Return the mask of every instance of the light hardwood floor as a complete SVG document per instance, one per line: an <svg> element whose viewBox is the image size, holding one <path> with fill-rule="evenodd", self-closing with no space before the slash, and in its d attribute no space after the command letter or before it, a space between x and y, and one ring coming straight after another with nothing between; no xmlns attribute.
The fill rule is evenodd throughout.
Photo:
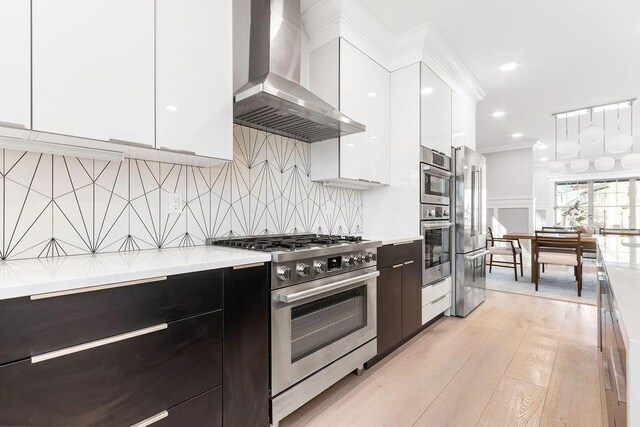
<svg viewBox="0 0 640 427"><path fill-rule="evenodd" d="M283 420L280 426L474 426L510 426L514 425L543 426L602 426L602 419L597 342L597 307L521 295L489 291L485 302L466 318L443 318L359 377L350 375Z"/></svg>

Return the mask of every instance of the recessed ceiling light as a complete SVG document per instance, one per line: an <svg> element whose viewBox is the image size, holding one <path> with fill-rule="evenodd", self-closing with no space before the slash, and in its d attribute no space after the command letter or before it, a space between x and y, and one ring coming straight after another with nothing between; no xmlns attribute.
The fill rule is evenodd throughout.
<svg viewBox="0 0 640 427"><path fill-rule="evenodd" d="M431 87L424 87L426 88L422 88L421 91L422 94L427 95L433 93L434 89Z"/></svg>
<svg viewBox="0 0 640 427"><path fill-rule="evenodd" d="M504 111L496 111L492 113L492 116L496 118L502 117L506 114L505 113Z"/></svg>
<svg viewBox="0 0 640 427"><path fill-rule="evenodd" d="M541 162L545 162L549 160L548 157L541 157L540 160Z"/></svg>
<svg viewBox="0 0 640 427"><path fill-rule="evenodd" d="M504 72L513 70L518 67L518 64L514 62L510 62L512 63L507 63L502 65L499 67L500 71Z"/></svg>
<svg viewBox="0 0 640 427"><path fill-rule="evenodd" d="M173 105L167 105L166 108L166 110L174 112L177 111L177 107Z"/></svg>
<svg viewBox="0 0 640 427"><path fill-rule="evenodd" d="M372 98L377 96L377 93L375 92L369 92L368 95L368 97Z"/></svg>
<svg viewBox="0 0 640 427"><path fill-rule="evenodd" d="M514 138L519 138L523 136L523 134L521 133L513 133L511 136Z"/></svg>

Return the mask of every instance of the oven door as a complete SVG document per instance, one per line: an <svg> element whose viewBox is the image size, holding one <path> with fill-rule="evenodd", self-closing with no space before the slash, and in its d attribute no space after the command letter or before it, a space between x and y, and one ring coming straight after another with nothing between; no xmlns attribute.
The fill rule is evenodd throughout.
<svg viewBox="0 0 640 427"><path fill-rule="evenodd" d="M272 291L271 313L272 319L271 329L272 339L272 378L271 395L274 396L376 337L376 279L379 274L375 266L343 274Z"/></svg>
<svg viewBox="0 0 640 427"><path fill-rule="evenodd" d="M450 181L452 173L433 166L422 163L421 166L421 203L449 205L450 201Z"/></svg>
<svg viewBox="0 0 640 427"><path fill-rule="evenodd" d="M427 285L446 277L451 274L451 247L450 243L451 235L451 222L445 221L421 221L422 234L424 238L424 255L423 278L423 286Z"/></svg>

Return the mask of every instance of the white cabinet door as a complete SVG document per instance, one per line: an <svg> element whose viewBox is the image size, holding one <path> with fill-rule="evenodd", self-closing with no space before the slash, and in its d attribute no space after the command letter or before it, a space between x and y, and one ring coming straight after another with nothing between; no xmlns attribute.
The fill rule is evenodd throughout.
<svg viewBox="0 0 640 427"><path fill-rule="evenodd" d="M345 136L340 138L340 177L355 180L369 180L369 157L368 136L370 132L369 114L370 100L369 95L376 94L371 87L367 73L369 69L368 58L352 45L340 38L340 85L339 106L341 111L352 119L367 126L367 131Z"/></svg>
<svg viewBox="0 0 640 427"><path fill-rule="evenodd" d="M231 160L233 155L233 69L232 46L232 0L156 0L157 7L156 12L156 74L157 82L156 105L156 146L195 152L199 155Z"/></svg>
<svg viewBox="0 0 640 427"><path fill-rule="evenodd" d="M116 139L154 145L154 0L32 0L33 48L33 129L101 140Z"/></svg>
<svg viewBox="0 0 640 427"><path fill-rule="evenodd" d="M456 147L464 145L475 150L476 146L476 127L475 108L453 91L452 96L452 145Z"/></svg>
<svg viewBox="0 0 640 427"><path fill-rule="evenodd" d="M31 37L30 14L30 0L1 0L0 5L0 121L7 125L31 127L31 77L30 72L31 56L30 49Z"/></svg>
<svg viewBox="0 0 640 427"><path fill-rule="evenodd" d="M388 184L389 177L389 72L348 42L341 40L340 47L340 110L356 121L365 124L367 131L340 138L340 177L350 179L372 181Z"/></svg>
<svg viewBox="0 0 640 427"><path fill-rule="evenodd" d="M421 64L421 86L420 90L421 100L421 145L448 154L451 150L452 126L452 90L439 77L424 64Z"/></svg>

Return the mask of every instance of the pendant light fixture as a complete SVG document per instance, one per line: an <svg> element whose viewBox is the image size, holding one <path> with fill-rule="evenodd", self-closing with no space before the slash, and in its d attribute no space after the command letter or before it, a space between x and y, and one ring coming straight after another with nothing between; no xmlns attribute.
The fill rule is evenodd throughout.
<svg viewBox="0 0 640 427"><path fill-rule="evenodd" d="M606 144L606 148L609 152L614 153L622 153L627 151L632 148L633 144L633 137L620 131L620 103L617 106L617 130L616 134L611 137ZM631 109L632 112L632 106ZM633 121L633 115L632 118Z"/></svg>
<svg viewBox="0 0 640 427"><path fill-rule="evenodd" d="M568 114L565 114L565 137L564 141L559 144L557 148L557 151L560 156L565 158L572 157L576 156L579 151L579 144L575 141L569 139L568 132Z"/></svg>
<svg viewBox="0 0 640 427"><path fill-rule="evenodd" d="M630 148L631 152L627 154L622 158L621 163L623 167L631 169L640 169L640 153L633 152L633 142ZM630 101L631 121L631 128L630 126L631 134L631 140L633 141L633 111L634 101Z"/></svg>
<svg viewBox="0 0 640 427"><path fill-rule="evenodd" d="M582 172L586 171L589 167L589 160L578 158L571 161L570 165L571 169L575 172ZM578 115L578 134L580 134L581 126L580 115ZM580 144L577 143L578 149L577 156L580 152Z"/></svg>
<svg viewBox="0 0 640 427"><path fill-rule="evenodd" d="M548 166L550 173L560 173L564 172L565 168L564 162L558 160L558 140L557 131L558 133L557 124L557 117L554 117L555 125L555 147L554 145L555 152L555 156L553 161L549 162Z"/></svg>
<svg viewBox="0 0 640 427"><path fill-rule="evenodd" d="M606 171L610 170L614 167L615 163L615 159L611 157L606 155L605 147L607 142L606 141L606 132L603 137L604 141L602 148L603 153L601 157L597 158L594 162L594 165L597 171ZM606 116L603 109L603 129L606 129Z"/></svg>
<svg viewBox="0 0 640 427"><path fill-rule="evenodd" d="M604 128L602 128L593 122L593 108L590 108L590 122L579 134L580 142L586 144L595 144L600 142L603 138L605 133Z"/></svg>

